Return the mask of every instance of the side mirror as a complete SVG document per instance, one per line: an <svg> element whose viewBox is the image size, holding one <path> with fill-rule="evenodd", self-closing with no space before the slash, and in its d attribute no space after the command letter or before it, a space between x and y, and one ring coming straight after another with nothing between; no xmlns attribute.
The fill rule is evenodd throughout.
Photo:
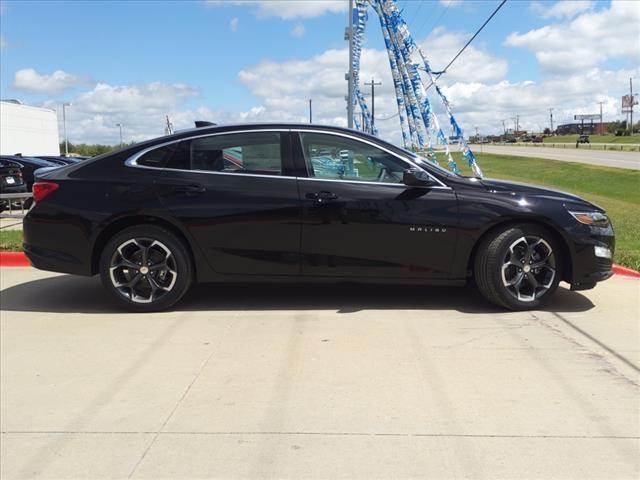
<svg viewBox="0 0 640 480"><path fill-rule="evenodd" d="M414 168L403 171L403 183L410 187L429 187L437 185L437 182L425 172L422 170Z"/></svg>

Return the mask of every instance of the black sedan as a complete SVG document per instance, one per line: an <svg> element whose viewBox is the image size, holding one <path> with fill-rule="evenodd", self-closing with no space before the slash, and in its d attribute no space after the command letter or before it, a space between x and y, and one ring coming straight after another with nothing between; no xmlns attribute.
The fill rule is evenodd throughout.
<svg viewBox="0 0 640 480"><path fill-rule="evenodd" d="M35 204L24 220L24 249L36 268L82 275L100 274L105 287L119 304L136 311L167 309L183 296L193 282L375 282L411 284L462 285L471 279L488 300L507 309L536 309L551 296L562 279L574 289L588 289L611 276L614 231L603 209L574 195L527 185L458 176L398 147L357 131L312 125L252 125L204 127L153 140L39 174L34 189Z"/></svg>
<svg viewBox="0 0 640 480"><path fill-rule="evenodd" d="M24 193L27 189L22 176L21 167L18 163L4 159L0 159L0 194L13 194ZM10 206L11 199L0 198L0 213Z"/></svg>
<svg viewBox="0 0 640 480"><path fill-rule="evenodd" d="M0 158L4 161L11 161L19 165L25 183L28 191L32 191L32 186L34 182L34 175L35 171L41 168L49 168L62 166L60 164L34 157L28 157L17 155L4 155Z"/></svg>

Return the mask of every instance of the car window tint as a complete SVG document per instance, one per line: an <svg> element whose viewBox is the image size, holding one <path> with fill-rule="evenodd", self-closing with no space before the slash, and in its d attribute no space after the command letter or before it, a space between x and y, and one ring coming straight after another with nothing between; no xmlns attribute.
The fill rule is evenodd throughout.
<svg viewBox="0 0 640 480"><path fill-rule="evenodd" d="M392 183L402 183L403 173L408 167L404 162L392 155L374 146L339 136L315 133L300 132L300 137L310 176L317 178Z"/></svg>
<svg viewBox="0 0 640 480"><path fill-rule="evenodd" d="M136 163L139 165L159 168L182 169L186 170L189 169L189 157L188 142L182 141L154 149L146 153L139 158Z"/></svg>
<svg viewBox="0 0 640 480"><path fill-rule="evenodd" d="M253 132L213 136L196 139L191 142L191 169L196 170L231 173L242 173L272 175L282 175L282 167L280 134L276 132Z"/></svg>

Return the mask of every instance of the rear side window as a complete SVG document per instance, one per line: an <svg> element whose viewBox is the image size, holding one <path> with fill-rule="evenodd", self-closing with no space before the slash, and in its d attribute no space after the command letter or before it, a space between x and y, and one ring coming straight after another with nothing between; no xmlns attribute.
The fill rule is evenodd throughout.
<svg viewBox="0 0 640 480"><path fill-rule="evenodd" d="M192 170L232 173L242 173L272 175L282 175L281 137L279 132L250 132L206 137L192 140L190 149L191 165Z"/></svg>
<svg viewBox="0 0 640 480"><path fill-rule="evenodd" d="M139 165L148 167L165 168L188 170L190 168L189 149L189 142L184 141L157 148L146 153L135 162Z"/></svg>

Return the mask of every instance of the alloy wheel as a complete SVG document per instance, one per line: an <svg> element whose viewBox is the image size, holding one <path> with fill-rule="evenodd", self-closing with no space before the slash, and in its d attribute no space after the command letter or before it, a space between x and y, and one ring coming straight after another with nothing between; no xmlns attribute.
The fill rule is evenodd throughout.
<svg viewBox="0 0 640 480"><path fill-rule="evenodd" d="M535 236L523 236L512 243L505 255L501 271L503 285L512 296L523 302L532 302L544 295L552 287L556 273L556 264L555 255L549 243L542 238Z"/></svg>
<svg viewBox="0 0 640 480"><path fill-rule="evenodd" d="M174 255L162 242L149 238L134 238L124 242L118 246L111 259L109 270L111 282L118 292L130 301L137 303L151 303L162 297L172 290L177 280L177 269Z"/></svg>

